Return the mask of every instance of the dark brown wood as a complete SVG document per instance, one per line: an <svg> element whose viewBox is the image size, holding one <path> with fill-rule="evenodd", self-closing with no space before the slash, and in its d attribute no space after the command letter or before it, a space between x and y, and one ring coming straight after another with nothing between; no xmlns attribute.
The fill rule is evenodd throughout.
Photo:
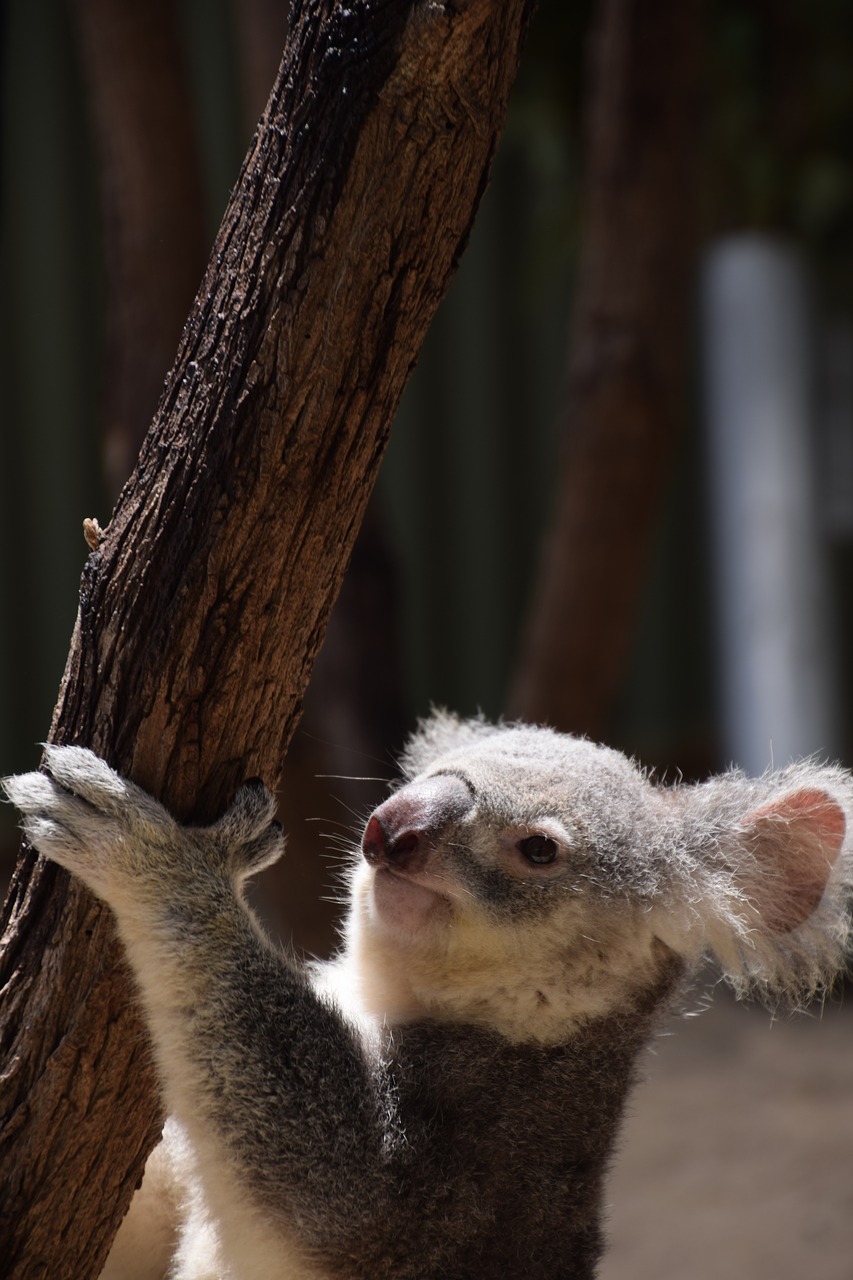
<svg viewBox="0 0 853 1280"><path fill-rule="evenodd" d="M87 743L186 818L205 820L219 813L245 775L257 774L274 783L402 389L437 303L447 289L484 189L531 8L530 0L461 0L442 6L398 0L320 3L297 4L279 77L226 215L151 431L101 545L85 563L78 620L51 732L52 741ZM0 968L0 1116L0 1255L7 1278L96 1276L157 1132L158 1110L144 1039L106 913L61 873L22 857L6 908Z"/></svg>
<svg viewBox="0 0 853 1280"><path fill-rule="evenodd" d="M510 714L601 738L625 671L682 414L696 235L698 54L701 25L701 0L600 0L588 58L586 153L578 288L572 326L563 454L554 522L545 545L529 625L509 706Z"/></svg>

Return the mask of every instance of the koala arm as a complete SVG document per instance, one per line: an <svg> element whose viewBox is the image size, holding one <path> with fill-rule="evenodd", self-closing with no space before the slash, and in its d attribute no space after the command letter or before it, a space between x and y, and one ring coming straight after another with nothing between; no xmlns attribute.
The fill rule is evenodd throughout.
<svg viewBox="0 0 853 1280"><path fill-rule="evenodd" d="M371 1176L380 1179L387 1107L380 1075L357 1031L331 1003L314 991L304 973L270 944L242 901L239 885L248 875L275 860L282 848L271 795L258 783L244 787L225 816L211 828L182 828L159 804L85 749L48 747L45 760L51 774L33 773L6 780L5 790L24 815L24 832L38 850L79 877L113 909L149 1022L168 1105L193 1138L204 1179L206 1166L229 1169L234 1186L255 1208L299 1222L305 1245L315 1248L336 1247L335 1234L357 1231L359 1212L381 1192L365 1195ZM359 1185L361 1207L346 1193Z"/></svg>

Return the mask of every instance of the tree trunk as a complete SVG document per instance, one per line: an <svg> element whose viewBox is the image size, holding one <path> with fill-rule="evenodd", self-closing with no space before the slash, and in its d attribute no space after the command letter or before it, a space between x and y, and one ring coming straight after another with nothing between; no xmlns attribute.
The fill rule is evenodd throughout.
<svg viewBox="0 0 853 1280"><path fill-rule="evenodd" d="M695 246L698 53L701 28L701 0L600 0L588 60L586 151L579 281L573 319L563 455L555 518L546 545L516 681L509 702L510 714L601 737L626 667L682 411Z"/></svg>
<svg viewBox="0 0 853 1280"><path fill-rule="evenodd" d="M245 775L261 774L274 783L400 395L436 305L448 286L485 185L531 7L530 0L460 0L443 6L400 0L322 3L297 4L278 80L225 217L150 433L101 546L85 564L78 620L51 732L51 741L86 743L166 803L179 817L203 821L219 813ZM97 1274L157 1133L158 1107L145 1041L106 913L82 889L26 853L7 901L0 978L2 1233L0 1252L7 1277L84 1277Z"/></svg>

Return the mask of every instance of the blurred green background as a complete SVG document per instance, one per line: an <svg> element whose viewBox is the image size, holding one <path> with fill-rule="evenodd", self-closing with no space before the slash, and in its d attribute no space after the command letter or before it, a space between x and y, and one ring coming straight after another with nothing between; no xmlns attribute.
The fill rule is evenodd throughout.
<svg viewBox="0 0 853 1280"><path fill-rule="evenodd" d="M386 616L401 638L396 720L410 724L433 703L496 716L504 709L542 537L551 517L583 194L584 64L594 5L544 0L534 23L492 181L455 283L440 310L399 413L380 483L379 511L400 610ZM80 521L95 514L105 525L111 503L104 465L105 302L107 287L99 155L93 132L89 73L81 51L78 6L58 0L7 0L2 6L2 145L0 405L0 773L32 767L46 734L74 620L79 576L86 553ZM853 6L840 0L811 0L811 4L710 0L703 19L696 150L701 176L700 243L746 229L781 237L801 256L814 292L816 323L849 321L853 306ZM709 567L699 342L687 381L681 430L619 693L607 717L606 737L654 765L696 772L726 763L720 735ZM242 44L240 0L183 0L171 7L183 59L202 179L207 243L211 242L252 130ZM825 541L838 667L836 697L845 712L839 751L849 758L849 533L837 530ZM12 815L2 812L7 851L12 843Z"/></svg>

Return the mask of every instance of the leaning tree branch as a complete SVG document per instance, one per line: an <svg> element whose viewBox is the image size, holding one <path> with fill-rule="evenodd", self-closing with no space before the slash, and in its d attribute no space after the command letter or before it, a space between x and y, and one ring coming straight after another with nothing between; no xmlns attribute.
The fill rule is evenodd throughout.
<svg viewBox="0 0 853 1280"><path fill-rule="evenodd" d="M433 312L449 283L484 190L532 0L345 0L297 4L281 70L225 217L137 469L121 496L103 542L84 569L78 618L50 740L88 744L187 819L213 818L247 773L274 781L384 447L393 414ZM145 1043L106 912L61 873L24 854L7 903L0 967L0 1116L0 1184L4 1207L0 1248L7 1277L97 1275L158 1130L158 1105Z"/></svg>

